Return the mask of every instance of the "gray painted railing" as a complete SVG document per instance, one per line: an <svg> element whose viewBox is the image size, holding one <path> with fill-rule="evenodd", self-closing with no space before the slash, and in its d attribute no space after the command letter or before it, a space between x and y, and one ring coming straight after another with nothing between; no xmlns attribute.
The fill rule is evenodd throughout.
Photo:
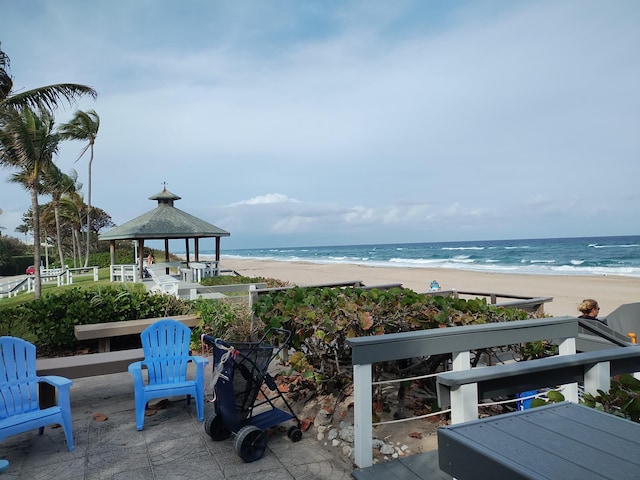
<svg viewBox="0 0 640 480"><path fill-rule="evenodd" d="M471 351L527 342L552 339L558 343L560 355L574 354L576 350L576 338L579 332L579 323L575 317L557 317L510 322L454 327L353 338L346 340L352 348L352 355L354 386L354 446L355 464L361 468L372 466L372 444L373 430L371 414L372 410L372 364L380 362L451 353L453 358L453 371L469 370L471 366ZM565 399L578 402L577 383L564 386ZM459 421L458 412L464 417L471 407L463 405L452 405L452 422L454 414ZM473 388L468 385L462 385L463 390Z"/></svg>
<svg viewBox="0 0 640 480"><path fill-rule="evenodd" d="M520 362L509 363L487 368L475 368L470 370L440 373L437 378L438 392L438 402L441 407L451 407L452 424L478 419L479 400L511 395L524 391L553 387L557 385L577 382L583 384L585 393L597 395L599 390L606 392L611 388L611 377L623 373L634 373L640 371L640 346L634 345L627 348L613 348L570 355L561 355ZM463 411L454 411L454 405L458 405Z"/></svg>

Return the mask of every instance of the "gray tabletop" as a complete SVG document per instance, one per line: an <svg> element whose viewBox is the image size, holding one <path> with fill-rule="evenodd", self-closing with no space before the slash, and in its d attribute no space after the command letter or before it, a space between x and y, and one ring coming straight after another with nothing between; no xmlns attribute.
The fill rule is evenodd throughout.
<svg viewBox="0 0 640 480"><path fill-rule="evenodd" d="M640 478L640 424L587 407L567 402L563 402L519 412L505 414L441 428L438 432L439 465L442 470L460 480L481 478L510 479L609 479Z"/></svg>

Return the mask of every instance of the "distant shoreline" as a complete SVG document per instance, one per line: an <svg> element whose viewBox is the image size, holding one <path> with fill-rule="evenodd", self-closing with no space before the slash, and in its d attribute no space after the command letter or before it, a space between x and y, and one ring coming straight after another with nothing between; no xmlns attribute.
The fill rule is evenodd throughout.
<svg viewBox="0 0 640 480"><path fill-rule="evenodd" d="M545 304L545 313L554 316L576 316L580 314L576 308L584 298L595 298L601 306L601 316L605 316L622 304L640 302L640 278L611 275L604 276L550 275L491 273L438 268L404 267L383 267L344 263L338 264L324 264L307 262L226 258L221 258L220 268L234 270L245 276L255 276L278 279L299 285L307 285L354 280L361 280L367 285L398 283L417 292L427 292L431 280L437 279L443 290L453 290L517 295L531 297L553 297L553 302Z"/></svg>

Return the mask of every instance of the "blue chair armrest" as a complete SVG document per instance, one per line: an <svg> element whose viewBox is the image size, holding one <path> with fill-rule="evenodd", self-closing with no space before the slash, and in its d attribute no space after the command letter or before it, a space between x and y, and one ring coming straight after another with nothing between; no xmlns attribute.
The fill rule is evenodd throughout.
<svg viewBox="0 0 640 480"><path fill-rule="evenodd" d="M196 366L196 378L204 375L204 368L209 362L208 358L207 358L200 356L191 356L189 360L194 362Z"/></svg>
<svg viewBox="0 0 640 480"><path fill-rule="evenodd" d="M142 369L143 361L132 362L128 367L128 370L133 376L134 385L143 385Z"/></svg>
<svg viewBox="0 0 640 480"><path fill-rule="evenodd" d="M70 399L70 388L73 383L69 378L53 375L49 375L37 378L39 383L43 382L53 386L56 388L58 393L57 397L57 405L66 409L67 410L69 409Z"/></svg>
<svg viewBox="0 0 640 480"><path fill-rule="evenodd" d="M204 365L207 365L209 362L208 358L207 358L200 356L190 356L190 359L196 363L196 364L200 363Z"/></svg>
<svg viewBox="0 0 640 480"><path fill-rule="evenodd" d="M47 376L42 376L38 378L38 382L45 382L57 388L69 388L73 383L71 380L65 377L54 375L49 375Z"/></svg>

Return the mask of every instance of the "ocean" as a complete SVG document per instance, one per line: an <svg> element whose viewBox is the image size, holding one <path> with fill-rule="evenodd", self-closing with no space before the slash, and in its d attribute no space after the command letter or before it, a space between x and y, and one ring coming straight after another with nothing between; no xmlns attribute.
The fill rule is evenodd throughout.
<svg viewBox="0 0 640 480"><path fill-rule="evenodd" d="M429 267L504 273L546 275L616 275L636 277L640 276L640 236L619 236L615 237L599 237L474 241L359 245L240 249L225 249L222 241L221 258L254 259L263 259L292 262L301 261L328 264L344 263L390 267ZM201 259L215 255L214 251L200 250Z"/></svg>

